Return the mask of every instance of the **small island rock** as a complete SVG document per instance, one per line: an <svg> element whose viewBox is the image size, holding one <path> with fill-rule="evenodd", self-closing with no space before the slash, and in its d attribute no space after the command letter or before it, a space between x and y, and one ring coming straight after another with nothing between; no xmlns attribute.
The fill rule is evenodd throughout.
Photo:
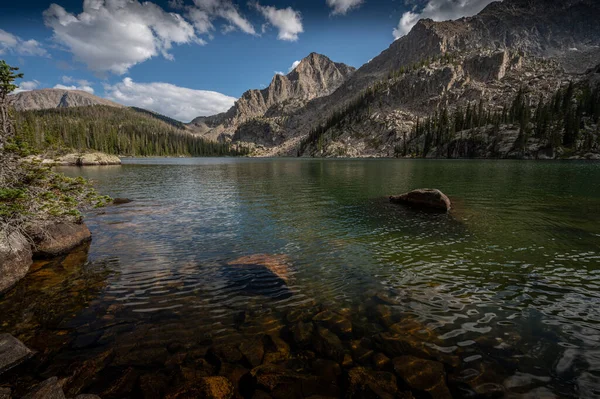
<svg viewBox="0 0 600 399"><path fill-rule="evenodd" d="M443 211L448 211L451 207L451 200L443 193L437 189L418 189L396 196L390 196L389 198L391 203L402 203L415 206L432 209Z"/></svg>

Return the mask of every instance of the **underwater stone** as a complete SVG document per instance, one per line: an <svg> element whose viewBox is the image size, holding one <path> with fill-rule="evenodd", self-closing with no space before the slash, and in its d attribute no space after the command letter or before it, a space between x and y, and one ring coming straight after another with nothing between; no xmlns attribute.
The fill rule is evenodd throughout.
<svg viewBox="0 0 600 399"><path fill-rule="evenodd" d="M20 341L11 335L9 334L0 334L0 374L18 365L31 357L35 353L28 348Z"/></svg>
<svg viewBox="0 0 600 399"><path fill-rule="evenodd" d="M61 386L59 385L57 377L52 377L35 386L35 388L21 399L66 399L64 394Z"/></svg>
<svg viewBox="0 0 600 399"><path fill-rule="evenodd" d="M446 384L446 375L443 364L435 361L427 360L411 356L401 356L393 359L394 369L397 375L404 380L411 389L415 390L428 392L432 397L443 399L452 397Z"/></svg>
<svg viewBox="0 0 600 399"><path fill-rule="evenodd" d="M396 378L392 373L386 372L375 372L362 367L356 367L348 371L346 387L346 398L372 398L391 399L395 397L397 390Z"/></svg>
<svg viewBox="0 0 600 399"><path fill-rule="evenodd" d="M344 356L344 350L343 345L339 337L325 327L317 327L312 340L316 352L337 361L342 361Z"/></svg>

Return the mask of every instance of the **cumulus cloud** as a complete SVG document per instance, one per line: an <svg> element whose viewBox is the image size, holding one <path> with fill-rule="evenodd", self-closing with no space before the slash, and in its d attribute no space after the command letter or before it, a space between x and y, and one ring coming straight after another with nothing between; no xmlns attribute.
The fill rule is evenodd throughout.
<svg viewBox="0 0 600 399"><path fill-rule="evenodd" d="M129 78L125 78L122 82L112 85L105 85L106 98L122 104L151 110L178 120L187 122L199 116L207 116L226 111L233 105L236 99L217 92L191 89L180 87L167 83L138 83Z"/></svg>
<svg viewBox="0 0 600 399"><path fill-rule="evenodd" d="M91 94L94 94L94 90L91 86L93 85L90 82L84 79L75 79L69 76L63 76L62 81L66 85L61 84L57 84L53 87L56 89L71 90L79 90L87 92Z"/></svg>
<svg viewBox="0 0 600 399"><path fill-rule="evenodd" d="M298 41L298 34L303 32L302 18L300 12L294 10L290 7L280 9L270 6L262 6L258 2L253 5L264 17L269 23L278 29L278 39L288 41Z"/></svg>
<svg viewBox="0 0 600 399"><path fill-rule="evenodd" d="M123 74L134 65L160 54L169 59L173 59L169 52L173 44L195 43L204 44L202 40L197 37L193 26L178 14L165 12L162 8L151 2L112 0L83 0L83 12L77 15L68 12L60 5L52 4L43 14L45 24L53 30L55 40L72 52L76 60L83 62L92 70L100 72L110 71L116 74Z"/></svg>
<svg viewBox="0 0 600 399"><path fill-rule="evenodd" d="M214 28L212 21L217 18L223 19L228 22L223 29L227 32L237 29L248 34L256 35L256 31L250 21L243 16L237 7L233 4L231 0L193 0L194 5L188 8L188 17L193 23L199 33L206 33L210 31Z"/></svg>
<svg viewBox="0 0 600 399"><path fill-rule="evenodd" d="M332 10L332 15L345 15L348 11L352 9L357 8L365 1L363 0L327 0L327 4Z"/></svg>
<svg viewBox="0 0 600 399"><path fill-rule="evenodd" d="M25 56L48 56L47 51L43 48L39 42L33 39L28 40L24 40L19 37L1 29L0 30L0 55L10 53Z"/></svg>
<svg viewBox="0 0 600 399"><path fill-rule="evenodd" d="M33 81L25 81L18 83L18 88L14 90L14 94L20 93L21 92L30 91L38 88L40 84L40 82L36 80L31 80Z"/></svg>
<svg viewBox="0 0 600 399"><path fill-rule="evenodd" d="M70 90L78 90L87 92L91 94L95 93L94 92L94 89L90 86L83 86L69 85L69 86L61 84L56 84L53 88L57 89Z"/></svg>
<svg viewBox="0 0 600 399"><path fill-rule="evenodd" d="M437 21L451 20L474 15L478 13L490 3L498 0L428 0L425 5L419 11L418 7L414 7L412 11L408 11L403 14L397 27L393 30L393 34L396 39L407 34L420 19L428 18Z"/></svg>
<svg viewBox="0 0 600 399"><path fill-rule="evenodd" d="M294 61L290 67L288 69L287 73L289 73L293 71L300 63L302 61L298 60L296 61ZM276 74L281 75L286 75L286 72L280 71L275 71Z"/></svg>

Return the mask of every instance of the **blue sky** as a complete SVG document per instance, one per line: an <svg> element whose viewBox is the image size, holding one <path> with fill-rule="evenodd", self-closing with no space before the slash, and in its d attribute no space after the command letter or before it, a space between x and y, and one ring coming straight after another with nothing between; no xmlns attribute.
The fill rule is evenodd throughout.
<svg viewBox="0 0 600 399"><path fill-rule="evenodd" d="M144 2L133 0L68 0L3 2L0 6L0 57L12 65L18 66L25 75L21 90L54 87L83 90L129 105L145 107L187 122L194 117L225 111L245 90L267 86L276 71L287 72L294 62L314 51L326 55L335 61L359 67L388 47L394 39L406 33L421 16L440 20L475 14L492 0L268 0L239 2L231 0L179 0Z"/></svg>

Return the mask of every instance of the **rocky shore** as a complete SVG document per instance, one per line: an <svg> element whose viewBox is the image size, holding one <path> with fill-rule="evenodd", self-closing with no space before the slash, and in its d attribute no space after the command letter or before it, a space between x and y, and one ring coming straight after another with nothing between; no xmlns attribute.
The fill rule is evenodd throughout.
<svg viewBox="0 0 600 399"><path fill-rule="evenodd" d="M34 258L45 258L64 254L81 244L91 239L91 233L84 223L60 222L55 222L33 227L26 233L32 240L27 239L23 233L15 232L8 236L4 233L0 234L0 293L7 291L27 274Z"/></svg>

